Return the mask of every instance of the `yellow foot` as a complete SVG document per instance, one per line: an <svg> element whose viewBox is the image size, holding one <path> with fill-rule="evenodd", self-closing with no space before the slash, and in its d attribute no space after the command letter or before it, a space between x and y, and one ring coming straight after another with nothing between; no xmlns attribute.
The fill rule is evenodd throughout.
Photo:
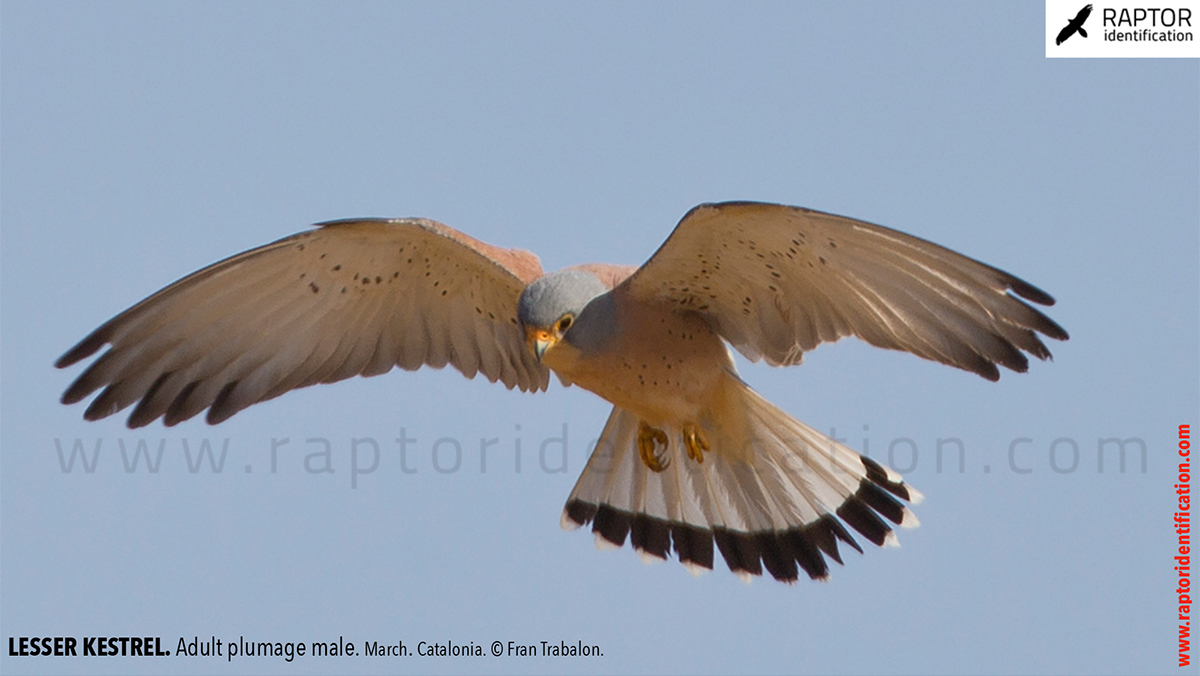
<svg viewBox="0 0 1200 676"><path fill-rule="evenodd" d="M644 464L651 470L655 472L661 472L669 466L669 458L666 454L668 443L668 437L663 431L649 426L643 422L639 422L637 441L641 458ZM659 454L657 450L658 445L662 445L663 453Z"/></svg>
<svg viewBox="0 0 1200 676"><path fill-rule="evenodd" d="M704 459L703 452L710 449L709 443L702 429L695 425L684 425L683 432L683 436L689 459L690 458L698 463L703 463Z"/></svg>

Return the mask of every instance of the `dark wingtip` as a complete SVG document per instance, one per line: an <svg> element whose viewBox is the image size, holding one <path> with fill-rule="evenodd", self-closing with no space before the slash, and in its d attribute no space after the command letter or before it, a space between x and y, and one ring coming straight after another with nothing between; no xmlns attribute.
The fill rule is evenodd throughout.
<svg viewBox="0 0 1200 676"><path fill-rule="evenodd" d="M57 368L64 368L74 364L94 354L108 342L109 336L105 326L90 334L60 357L53 365Z"/></svg>
<svg viewBox="0 0 1200 676"><path fill-rule="evenodd" d="M83 416L86 421L97 421L115 414L123 408L115 399L117 384L110 384L90 403Z"/></svg>
<svg viewBox="0 0 1200 676"><path fill-rule="evenodd" d="M1046 317L1046 323L1037 329L1047 336L1056 340L1064 341L1069 339L1069 333L1055 322Z"/></svg>
<svg viewBox="0 0 1200 676"><path fill-rule="evenodd" d="M217 425L231 417L242 409L228 404L230 397L240 382L235 380L226 384L218 393L215 399L212 403L206 415L206 422L210 425Z"/></svg>
<svg viewBox="0 0 1200 676"><path fill-rule="evenodd" d="M64 405L71 405L83 400L89 394L96 389L84 382L87 372L75 380L64 392L60 398L60 402Z"/></svg>
<svg viewBox="0 0 1200 676"><path fill-rule="evenodd" d="M1053 306L1056 302L1054 298L1047 293L1036 287L1018 278L1009 276L1005 281L1010 289L1022 298L1041 305L1049 306Z"/></svg>
<svg viewBox="0 0 1200 676"><path fill-rule="evenodd" d="M173 400L168 406L163 416L163 422L166 427L171 427L192 417L196 413L187 411L187 406L188 400L192 393L199 385L199 381L192 381L182 388Z"/></svg>

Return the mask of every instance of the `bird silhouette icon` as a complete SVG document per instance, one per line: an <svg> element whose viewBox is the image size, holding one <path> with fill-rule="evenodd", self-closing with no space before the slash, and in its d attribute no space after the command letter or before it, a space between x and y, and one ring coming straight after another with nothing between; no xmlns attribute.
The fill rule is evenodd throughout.
<svg viewBox="0 0 1200 676"><path fill-rule="evenodd" d="M1060 45L1077 32L1084 38L1088 37L1087 32L1084 30L1083 25L1089 17L1093 7L1091 3L1081 9L1077 14L1058 34L1056 40L1056 45Z"/></svg>

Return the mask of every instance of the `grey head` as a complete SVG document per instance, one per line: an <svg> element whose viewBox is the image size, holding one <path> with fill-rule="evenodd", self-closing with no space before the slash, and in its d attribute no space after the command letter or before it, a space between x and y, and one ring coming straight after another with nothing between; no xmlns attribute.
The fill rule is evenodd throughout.
<svg viewBox="0 0 1200 676"><path fill-rule="evenodd" d="M518 320L526 327L551 327L566 313L578 315L589 302L609 290L598 278L587 272L577 269L564 269L547 275L536 280L524 289L519 299L518 308Z"/></svg>

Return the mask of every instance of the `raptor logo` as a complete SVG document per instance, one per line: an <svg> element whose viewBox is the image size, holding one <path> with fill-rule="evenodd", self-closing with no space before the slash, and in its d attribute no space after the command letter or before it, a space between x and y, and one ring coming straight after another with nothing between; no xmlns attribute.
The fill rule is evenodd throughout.
<svg viewBox="0 0 1200 676"><path fill-rule="evenodd" d="M1087 32L1083 29L1083 25L1089 17L1093 7L1091 3L1081 9L1077 14L1058 34L1056 38L1056 45L1060 45L1077 32L1084 38L1088 37Z"/></svg>

